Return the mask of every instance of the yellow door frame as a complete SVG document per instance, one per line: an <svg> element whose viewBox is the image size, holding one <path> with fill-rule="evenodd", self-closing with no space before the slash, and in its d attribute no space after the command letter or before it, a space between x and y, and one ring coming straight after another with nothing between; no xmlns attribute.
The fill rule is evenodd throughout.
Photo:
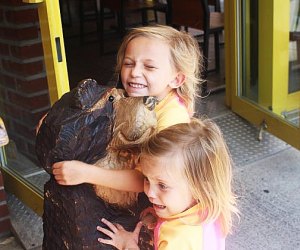
<svg viewBox="0 0 300 250"><path fill-rule="evenodd" d="M240 73L241 75L240 48L239 43L242 34L238 30L239 26L238 19L238 1L225 1L225 43L226 47L225 51L226 65L225 77L226 79L226 101L233 111L258 127L265 122L267 125L267 131L280 138L296 148L300 149L300 129L281 119L278 115L282 110L283 104L288 103L290 107L300 106L300 93L288 94L287 88L288 74L288 54L282 51L287 51L288 41L287 33L289 30L287 14L283 14L283 12L288 13L289 4L283 0L265 0L259 1L260 9L264 11L259 13L260 21L264 20L264 24L259 23L260 31L260 37L264 37L259 40L260 51L259 60L260 73L259 80L263 89L260 89L259 102L259 106L240 95L239 85L241 80ZM270 105L277 115L271 112L266 107Z"/></svg>
<svg viewBox="0 0 300 250"><path fill-rule="evenodd" d="M62 26L60 15L60 11L59 0L23 0L24 3L38 4L38 9L40 24L42 41L43 45L44 54L47 77L50 99L51 104L53 104L65 93L69 91L69 83L64 44Z"/></svg>
<svg viewBox="0 0 300 250"><path fill-rule="evenodd" d="M65 93L69 91L69 84L66 60L65 51L59 5L59 0L23 0L24 3L33 4L37 4L40 23L41 34L43 47L49 93L50 100L51 106ZM1 170L4 178L5 189L9 192L14 194L23 202L41 216L43 212L43 193L38 190L32 185L25 180L10 168L2 167Z"/></svg>

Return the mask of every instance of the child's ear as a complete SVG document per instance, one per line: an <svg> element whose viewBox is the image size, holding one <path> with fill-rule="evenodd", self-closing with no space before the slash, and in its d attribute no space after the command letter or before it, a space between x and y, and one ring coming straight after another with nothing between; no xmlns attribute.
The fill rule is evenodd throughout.
<svg viewBox="0 0 300 250"><path fill-rule="evenodd" d="M173 88L177 88L181 86L185 81L186 76L183 73L179 72L174 79L170 84L170 87Z"/></svg>

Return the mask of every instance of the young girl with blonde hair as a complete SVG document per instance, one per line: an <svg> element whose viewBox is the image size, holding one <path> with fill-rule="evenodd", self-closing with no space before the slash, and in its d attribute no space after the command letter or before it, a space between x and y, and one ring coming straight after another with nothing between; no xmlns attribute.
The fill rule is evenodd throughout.
<svg viewBox="0 0 300 250"><path fill-rule="evenodd" d="M124 39L118 51L117 60L116 72L123 87L129 96L154 96L158 98L159 102L155 108L155 112L157 117L157 130L161 130L169 126L180 123L189 122L194 112L195 97L197 96L202 58L199 49L198 43L192 36L187 33L179 31L169 26L156 25L143 27L132 29ZM100 168L96 166L77 161L64 161L53 164L53 173L58 183L62 185L76 185L84 182L108 187L125 191L143 192L143 177L139 170L112 170Z"/></svg>
<svg viewBox="0 0 300 250"><path fill-rule="evenodd" d="M164 250L188 249L193 250L225 250L225 237L230 232L232 225L232 215L237 214L236 199L232 191L232 165L229 153L221 132L217 125L209 120L200 120L194 119L189 123L184 123L171 126L154 135L143 145L140 160L142 171L145 176L144 183L144 191L152 204L158 219L154 233L155 249ZM110 237L110 239L99 239L99 242L112 245L119 249L138 249L138 235L141 223L137 225L136 230L132 233L126 231L119 225L114 225L107 220L101 219L111 230L100 227L96 229Z"/></svg>

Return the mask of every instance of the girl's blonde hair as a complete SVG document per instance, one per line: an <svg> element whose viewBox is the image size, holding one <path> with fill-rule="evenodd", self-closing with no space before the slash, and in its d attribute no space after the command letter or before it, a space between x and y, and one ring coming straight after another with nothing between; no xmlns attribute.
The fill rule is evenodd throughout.
<svg viewBox="0 0 300 250"><path fill-rule="evenodd" d="M143 145L142 150L141 157L166 157L174 162L168 162L168 166L173 167L178 167L186 180L193 196L198 203L204 222L213 220L217 220L221 223L224 235L230 232L232 225L232 213L237 214L236 202L236 198L232 191L232 167L231 158L221 132L217 125L208 119L200 120L194 118L190 123L183 123L174 125L167 128L154 135ZM175 164L174 160L178 160Z"/></svg>
<svg viewBox="0 0 300 250"><path fill-rule="evenodd" d="M132 29L125 37L118 51L117 57L116 74L120 74L127 46L132 39L139 37L144 37L152 39L158 39L168 44L170 49L171 59L171 63L174 67L174 69L184 74L186 78L184 84L175 90L188 108L189 112L194 113L194 107L195 97L197 96L198 88L200 81L200 70L202 66L202 56L200 52L198 42L192 36L185 32L177 30L169 26L157 25L154 26L146 26Z"/></svg>

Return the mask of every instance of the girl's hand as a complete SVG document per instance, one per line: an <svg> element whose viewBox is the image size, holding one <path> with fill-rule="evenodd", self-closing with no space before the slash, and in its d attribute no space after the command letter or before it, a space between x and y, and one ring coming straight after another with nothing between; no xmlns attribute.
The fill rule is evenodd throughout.
<svg viewBox="0 0 300 250"><path fill-rule="evenodd" d="M140 230L141 230L142 224L141 222L138 223L134 231L133 232L129 232L124 229L121 225L117 224L115 225L103 218L101 221L102 222L109 227L110 230L104 228L99 226L98 225L97 230L110 237L112 239L108 239L98 238L98 241L105 244L111 245L115 247L120 250L126 249L130 249L135 250L139 249L138 244L138 238Z"/></svg>
<svg viewBox="0 0 300 250"><path fill-rule="evenodd" d="M53 174L58 184L63 185L77 185L86 182L86 177L85 177L88 171L89 165L79 161L65 161L54 163L53 167L52 165Z"/></svg>

